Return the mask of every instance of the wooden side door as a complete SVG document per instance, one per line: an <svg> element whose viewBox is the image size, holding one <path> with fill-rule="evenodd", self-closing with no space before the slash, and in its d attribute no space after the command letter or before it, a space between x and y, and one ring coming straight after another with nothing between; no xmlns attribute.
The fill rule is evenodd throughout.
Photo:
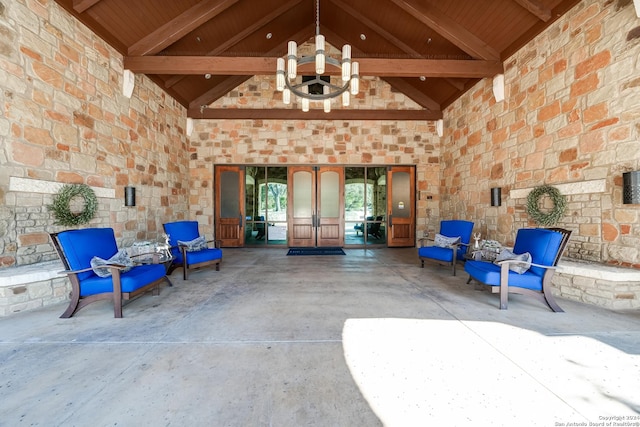
<svg viewBox="0 0 640 427"><path fill-rule="evenodd" d="M289 247L314 247L316 243L316 178L315 167L311 166L294 166L288 168L288 181L290 186L290 190L288 194L288 226L289 230L288 243Z"/></svg>
<svg viewBox="0 0 640 427"><path fill-rule="evenodd" d="M244 195L245 175L244 167L240 166L225 166L216 166L215 171L215 219L216 239L221 240L221 246L226 247L242 247L244 244L244 207L245 199Z"/></svg>
<svg viewBox="0 0 640 427"><path fill-rule="evenodd" d="M340 247L344 246L344 167L319 167L317 171L317 219L316 223L317 227L317 247L327 246Z"/></svg>
<svg viewBox="0 0 640 427"><path fill-rule="evenodd" d="M404 247L415 246L415 168L410 166L393 166L388 168L387 175L387 188L388 194L387 200L388 226L387 243L389 247Z"/></svg>

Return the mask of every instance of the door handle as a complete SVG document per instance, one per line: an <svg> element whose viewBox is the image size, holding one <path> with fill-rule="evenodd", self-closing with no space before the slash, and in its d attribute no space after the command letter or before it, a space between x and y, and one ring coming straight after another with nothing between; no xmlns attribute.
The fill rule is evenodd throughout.
<svg viewBox="0 0 640 427"><path fill-rule="evenodd" d="M317 226L317 216L318 215L314 214L312 216L312 227L316 228Z"/></svg>
<svg viewBox="0 0 640 427"><path fill-rule="evenodd" d="M241 213L239 216L239 227L242 228L243 228L244 220L243 221L243 216Z"/></svg>

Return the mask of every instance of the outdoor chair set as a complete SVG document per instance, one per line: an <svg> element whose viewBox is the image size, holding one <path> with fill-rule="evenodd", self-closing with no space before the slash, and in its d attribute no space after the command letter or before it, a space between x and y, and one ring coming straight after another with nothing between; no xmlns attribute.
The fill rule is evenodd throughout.
<svg viewBox="0 0 640 427"><path fill-rule="evenodd" d="M53 244L65 268L61 274L66 274L72 285L69 306L60 318L70 318L85 306L100 300L112 300L114 305L114 317L121 318L123 302L150 291L155 295L159 295L159 286L164 280L171 285L167 275L176 268L183 267L183 279L187 281L190 270L207 266L214 266L219 271L222 254L218 241L208 241L199 234L197 221L180 221L164 224L164 228L170 239L170 257L160 259L157 254L142 254L135 256L129 256L126 251L118 249L113 228L93 228L69 230L50 234ZM143 260L139 255L151 255ZM208 247L213 243L215 247Z"/></svg>
<svg viewBox="0 0 640 427"><path fill-rule="evenodd" d="M513 250L502 249L490 259L483 259L482 255L474 256L469 254L469 244L474 223L468 221L458 220L441 221L440 232L432 239L424 238L418 251L422 269L426 260L452 266L454 276L456 272L457 261L464 261L464 270L469 274L468 283L474 280L480 284L489 286L492 292L500 294L500 309L508 309L508 294L518 294L531 296L547 304L549 308L555 312L563 311L555 301L551 289L551 282L554 272L571 235L571 231L559 228L524 228L517 231ZM434 241L432 246L424 246L425 240Z"/></svg>

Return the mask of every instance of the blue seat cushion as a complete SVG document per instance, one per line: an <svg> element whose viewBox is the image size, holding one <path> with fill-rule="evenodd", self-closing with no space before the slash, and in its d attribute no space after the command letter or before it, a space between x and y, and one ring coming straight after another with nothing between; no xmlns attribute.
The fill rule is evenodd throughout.
<svg viewBox="0 0 640 427"><path fill-rule="evenodd" d="M162 278L167 274L164 266L160 264L139 265L124 273L121 274L121 288L122 292L132 292L146 285ZM81 290L80 295L83 297L91 295L109 292L113 292L113 282L112 277L101 277L94 275L81 281Z"/></svg>
<svg viewBox="0 0 640 427"><path fill-rule="evenodd" d="M492 263L483 261L476 261L470 260L465 263L464 269L472 277L482 283L493 286L500 286L500 277L501 267ZM536 272L529 270L522 274L517 273L509 270L508 285L512 286L540 291L542 290L542 278Z"/></svg>
<svg viewBox="0 0 640 427"><path fill-rule="evenodd" d="M419 257L424 258L434 259L439 261L451 263L452 261L454 251L449 248L444 248L436 246L428 246L426 247L420 247L418 253Z"/></svg>
<svg viewBox="0 0 640 427"><path fill-rule="evenodd" d="M87 228L60 232L57 237L65 256L71 270L79 270L91 267L91 258L96 257L104 259L108 259L117 253L118 250L113 228ZM93 271L78 273L78 279L81 280L95 275Z"/></svg>
<svg viewBox="0 0 640 427"><path fill-rule="evenodd" d="M186 257L187 255L188 264L191 265L209 261L217 260L222 258L222 250L217 248L209 248L198 251L192 252L187 252Z"/></svg>
<svg viewBox="0 0 640 427"><path fill-rule="evenodd" d="M169 235L169 243L172 248L171 251L174 258L174 263L181 264L183 261L181 251L178 245L178 241L191 241L199 237L198 222L196 221L177 221L175 222L167 223L163 224L165 232Z"/></svg>

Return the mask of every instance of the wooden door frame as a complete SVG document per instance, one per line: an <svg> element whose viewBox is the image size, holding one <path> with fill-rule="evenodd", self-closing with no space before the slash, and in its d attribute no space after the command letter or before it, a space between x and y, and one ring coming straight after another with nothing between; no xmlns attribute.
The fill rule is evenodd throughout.
<svg viewBox="0 0 640 427"><path fill-rule="evenodd" d="M216 239L221 241L221 247L244 247L245 206L245 166L237 165L220 165L214 167L214 184L215 192L214 211L215 233ZM237 172L239 181L239 211L236 217L221 218L221 202L222 192L220 188L221 182L221 174L228 171Z"/></svg>
<svg viewBox="0 0 640 427"><path fill-rule="evenodd" d="M387 220L388 224L387 243L387 247L408 247L415 246L416 219L415 218L416 195L415 166L388 166L387 171ZM409 173L409 181L410 186L409 193L409 200L405 205L409 210L409 218L399 218L393 216L393 179L392 177L394 172L404 172Z"/></svg>

